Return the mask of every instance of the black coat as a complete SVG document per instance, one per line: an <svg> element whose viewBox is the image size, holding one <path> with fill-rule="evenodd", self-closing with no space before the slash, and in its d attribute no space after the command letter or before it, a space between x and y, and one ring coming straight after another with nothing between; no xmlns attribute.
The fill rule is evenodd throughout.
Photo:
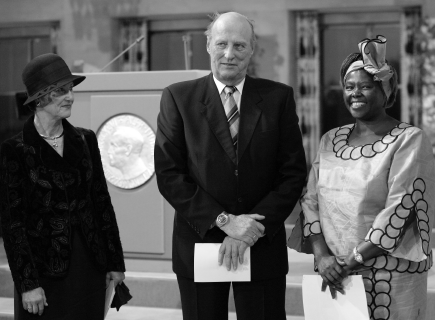
<svg viewBox="0 0 435 320"><path fill-rule="evenodd" d="M217 216L224 210L235 215L257 213L266 217L260 221L265 227L266 236L258 240L251 250L251 280L269 279L285 275L288 271L286 237L284 222L291 212L300 196L306 177L306 163L292 88L283 84L263 79L246 78L241 99L237 157L233 146L223 106L212 74L200 79L174 84L165 89L162 95L155 149L155 163L157 180L160 192L176 210L173 239L173 268L175 273L190 278L194 276L194 243L222 243L226 234L217 227L210 229Z"/></svg>
<svg viewBox="0 0 435 320"><path fill-rule="evenodd" d="M40 286L38 281L39 277L61 278L67 275L71 250L71 220L75 219L83 234L91 258L101 272L118 271L125 271L124 259L115 214L112 206L105 179L96 137L91 130L73 127L67 120L63 120L64 136L64 152L62 157L38 134L33 123L34 115L26 121L22 132L2 143L0 151L0 210L4 244L14 283L19 293L31 290ZM83 133L89 147L90 158L87 154L85 144L80 134Z"/></svg>

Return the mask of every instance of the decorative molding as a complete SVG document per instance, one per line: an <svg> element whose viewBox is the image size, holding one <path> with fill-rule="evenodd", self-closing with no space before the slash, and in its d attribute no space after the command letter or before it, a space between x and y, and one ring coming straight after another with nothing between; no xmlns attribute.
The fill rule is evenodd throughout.
<svg viewBox="0 0 435 320"><path fill-rule="evenodd" d="M121 52L127 48L143 35L144 39L138 43L125 53L123 55L119 60L119 71L148 71L148 23L146 19L138 19L124 19L120 20L120 33L119 52Z"/></svg>
<svg viewBox="0 0 435 320"><path fill-rule="evenodd" d="M306 156L307 163L311 164L316 155L319 144L320 136L320 75L319 20L318 13L312 11L296 12L296 26L297 48L296 60L297 68L297 84L296 97L298 112Z"/></svg>

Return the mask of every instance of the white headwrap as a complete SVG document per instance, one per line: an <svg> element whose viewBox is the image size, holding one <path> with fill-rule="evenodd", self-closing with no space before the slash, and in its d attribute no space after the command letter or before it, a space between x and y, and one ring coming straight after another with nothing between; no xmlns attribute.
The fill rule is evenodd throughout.
<svg viewBox="0 0 435 320"><path fill-rule="evenodd" d="M362 53L363 60L359 60L352 63L349 67L343 79L346 80L348 74L353 71L363 69L370 74L374 76L374 81L381 81L383 90L388 100L392 92L392 89L389 80L393 75L393 70L385 61L387 39L383 36L379 35L374 39L363 39L358 45L361 55Z"/></svg>

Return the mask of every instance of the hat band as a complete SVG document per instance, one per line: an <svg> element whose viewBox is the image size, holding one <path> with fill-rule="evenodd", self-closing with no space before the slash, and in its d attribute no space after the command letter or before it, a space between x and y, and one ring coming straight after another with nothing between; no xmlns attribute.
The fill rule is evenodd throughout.
<svg viewBox="0 0 435 320"><path fill-rule="evenodd" d="M28 94L30 97L46 87L56 83L67 76L71 76L71 73L67 65L62 61L55 61L40 70L27 78L25 84L27 88ZM40 77L42 73L45 77Z"/></svg>

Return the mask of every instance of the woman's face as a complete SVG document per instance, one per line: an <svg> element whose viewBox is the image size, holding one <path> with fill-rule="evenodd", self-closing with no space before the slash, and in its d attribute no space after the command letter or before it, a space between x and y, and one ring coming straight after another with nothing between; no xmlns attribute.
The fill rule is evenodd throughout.
<svg viewBox="0 0 435 320"><path fill-rule="evenodd" d="M356 70L348 74L347 78L344 84L343 94L346 107L354 118L358 120L369 121L374 120L385 114L385 110L384 106L385 102L385 96L381 88L379 83L373 80L373 76L369 74L361 68L360 70Z"/></svg>
<svg viewBox="0 0 435 320"><path fill-rule="evenodd" d="M73 87L73 83L71 82L49 93L51 100L48 104L41 108L36 108L37 112L42 112L46 115L53 120L58 120L70 117L71 113L72 105L74 101Z"/></svg>

